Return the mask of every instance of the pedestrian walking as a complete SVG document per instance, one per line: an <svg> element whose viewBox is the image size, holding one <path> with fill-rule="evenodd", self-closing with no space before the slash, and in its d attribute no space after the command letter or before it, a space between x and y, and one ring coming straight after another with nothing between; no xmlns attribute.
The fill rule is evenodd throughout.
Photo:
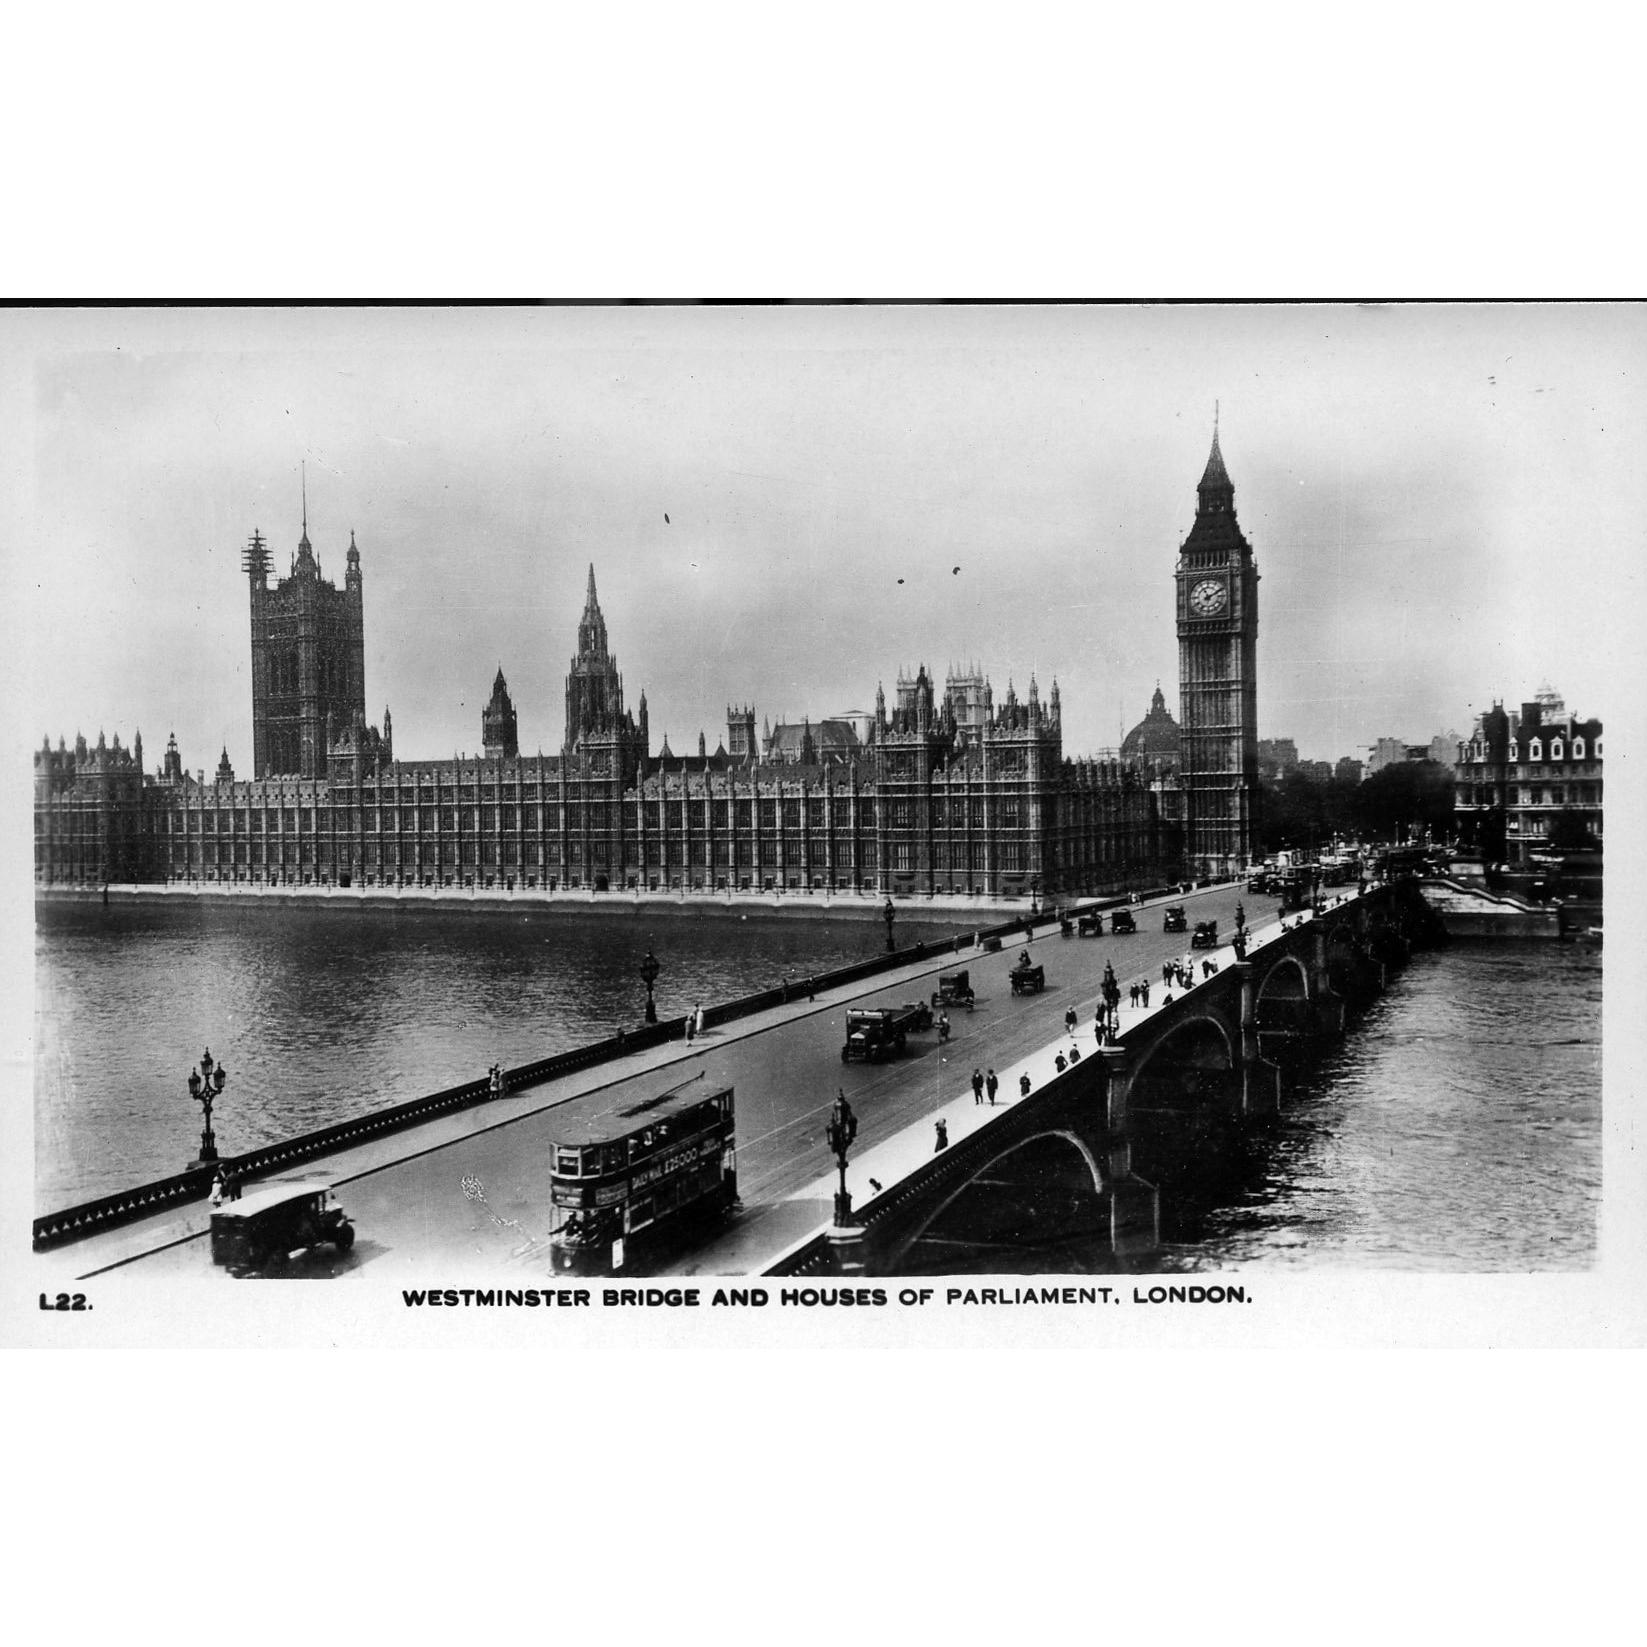
<svg viewBox="0 0 1647 1647"><path fill-rule="evenodd" d="M1077 1014L1075 1009L1072 1004L1066 1011L1065 1018L1066 1029L1073 1034L1077 1024Z"/></svg>
<svg viewBox="0 0 1647 1647"><path fill-rule="evenodd" d="M694 1041L696 1028L696 1017L695 1012L687 1015L685 1026L685 1039L690 1044Z"/></svg>
<svg viewBox="0 0 1647 1647"><path fill-rule="evenodd" d="M1072 1042L1069 1053L1069 1058L1071 1063L1079 1061L1081 1056L1078 1046Z"/></svg>
<svg viewBox="0 0 1647 1647"><path fill-rule="evenodd" d="M1238 931L1245 926L1244 906L1239 900L1235 909L1235 925Z"/></svg>
<svg viewBox="0 0 1647 1647"><path fill-rule="evenodd" d="M1027 1072L1021 1074L1019 1084L1021 1096L1028 1096L1031 1089L1031 1083Z"/></svg>
<svg viewBox="0 0 1647 1647"><path fill-rule="evenodd" d="M1068 1066L1067 1060L1063 1053L1061 1052L1055 1055L1055 1066L1058 1073L1064 1073Z"/></svg>
<svg viewBox="0 0 1647 1647"><path fill-rule="evenodd" d="M1163 995L1162 1002L1163 1006L1172 1004L1173 998L1170 989Z"/></svg>
<svg viewBox="0 0 1647 1647"><path fill-rule="evenodd" d="M211 1187L210 1198L210 1203L213 1208L218 1208L223 1202L226 1195L226 1182L223 1171L219 1169L215 1176Z"/></svg>
<svg viewBox="0 0 1647 1647"><path fill-rule="evenodd" d="M1169 983L1171 979L1171 972L1172 964L1169 960L1162 963L1162 980L1163 984Z"/></svg>
<svg viewBox="0 0 1647 1647"><path fill-rule="evenodd" d="M971 1083L975 1098L975 1104L982 1104L984 1093L984 1078L980 1070L975 1066L971 1076Z"/></svg>
<svg viewBox="0 0 1647 1647"><path fill-rule="evenodd" d="M705 1032L705 1013L700 1003L695 1012L696 1035L701 1038Z"/></svg>
<svg viewBox="0 0 1647 1647"><path fill-rule="evenodd" d="M999 1084L996 1073L991 1066L986 1077L986 1088L989 1106L995 1106Z"/></svg>
<svg viewBox="0 0 1647 1647"><path fill-rule="evenodd" d="M1143 1008L1148 1009L1150 1002L1150 982L1146 979L1140 983L1141 1001Z"/></svg>
<svg viewBox="0 0 1647 1647"><path fill-rule="evenodd" d="M947 1126L945 1119L940 1118L935 1121L936 1140L934 1153L941 1152L948 1147Z"/></svg>

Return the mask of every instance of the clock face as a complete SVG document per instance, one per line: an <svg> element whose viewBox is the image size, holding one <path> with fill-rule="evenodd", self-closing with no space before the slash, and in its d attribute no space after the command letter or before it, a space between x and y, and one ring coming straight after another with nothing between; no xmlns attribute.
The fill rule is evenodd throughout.
<svg viewBox="0 0 1647 1647"><path fill-rule="evenodd" d="M1193 585L1189 593L1189 604L1192 611L1198 616L1213 616L1223 611L1228 601L1227 585L1219 579L1204 579Z"/></svg>

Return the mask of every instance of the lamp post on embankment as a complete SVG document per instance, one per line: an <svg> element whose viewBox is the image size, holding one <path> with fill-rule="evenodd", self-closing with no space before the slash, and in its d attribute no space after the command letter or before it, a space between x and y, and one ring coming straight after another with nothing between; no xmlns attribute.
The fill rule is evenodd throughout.
<svg viewBox="0 0 1647 1647"><path fill-rule="evenodd" d="M885 922L887 931L886 946L889 953L894 951L894 944L893 929L896 916L896 910L890 896L886 899L882 912L882 917Z"/></svg>
<svg viewBox="0 0 1647 1647"><path fill-rule="evenodd" d="M212 1107L226 1085L227 1075L226 1068L220 1063L215 1063L207 1048L203 1053L198 1070L191 1070L187 1083L191 1098L203 1105L204 1123L199 1157L190 1165L207 1165L217 1162L218 1154L212 1124Z"/></svg>

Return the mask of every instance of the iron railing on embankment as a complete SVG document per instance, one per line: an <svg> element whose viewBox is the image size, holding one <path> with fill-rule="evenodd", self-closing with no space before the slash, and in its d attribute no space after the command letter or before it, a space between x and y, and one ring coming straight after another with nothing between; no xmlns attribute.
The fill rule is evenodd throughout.
<svg viewBox="0 0 1647 1647"><path fill-rule="evenodd" d="M486 1101L492 1092L488 1078L484 1077L230 1158L80 1204L33 1221L33 1250L45 1250L206 1198L219 1166L239 1180L265 1175ZM957 951L948 943L929 941L824 973L804 977L704 1010L705 1025L719 1025L926 959ZM504 1072L504 1090L515 1092L685 1036L685 1016L614 1035ZM981 940L1022 930L1029 918L1019 917L977 931ZM1127 900L1120 896L1069 906L1067 914L1110 907ZM1045 910L1032 921L1043 925L1058 918Z"/></svg>

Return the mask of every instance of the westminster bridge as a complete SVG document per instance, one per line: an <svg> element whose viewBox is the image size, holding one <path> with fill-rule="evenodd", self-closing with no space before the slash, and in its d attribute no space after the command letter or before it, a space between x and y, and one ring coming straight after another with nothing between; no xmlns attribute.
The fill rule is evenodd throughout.
<svg viewBox="0 0 1647 1647"><path fill-rule="evenodd" d="M1107 1247L1118 1261L1149 1254L1159 1242L1157 1189L1132 1170L1134 1128L1152 1115L1213 1112L1238 1121L1277 1113L1291 1073L1315 1045L1344 1033L1347 1012L1375 997L1415 948L1445 935L1412 884L1341 895L1257 929L1243 947L1191 952L1189 988L1154 980L1150 1007L1122 998L1114 1034L1080 1054L1090 1025L1043 1048L1025 1094L1016 1091L1017 1067L994 1107L965 1101L947 1111L943 1149L924 1131L859 1163L855 1177L876 1186L848 1217L786 1251L765 1273L781 1275L944 1273L961 1256L970 1269L993 1248L1010 1257L1072 1245Z"/></svg>
<svg viewBox="0 0 1647 1647"><path fill-rule="evenodd" d="M1155 1190L1132 1170L1135 1124L1149 1112L1212 1110L1239 1118L1270 1114L1282 1099L1287 1065L1316 1038L1342 1030L1346 1008L1367 997L1434 925L1415 887L1403 885L1348 892L1314 913L1252 919L1244 960L1229 947L1187 952L1188 935L1162 931L1162 906L1176 901L1229 936L1243 891L1232 885L1146 900L1133 936L1066 937L1047 915L1002 946L904 952L893 969L823 986L789 985L738 1018L716 1019L694 1045L666 1024L622 1044L506 1072L506 1092L490 1096L484 1079L401 1107L415 1116L369 1116L240 1162L247 1185L304 1170L335 1185L360 1234L350 1254L321 1249L293 1269L297 1275L427 1280L432 1264L454 1278L547 1273L548 1159L559 1107L594 1095L618 1109L692 1076L737 1088L740 1209L724 1232L665 1267L668 1274L883 1273L941 1270L965 1249L1047 1247L1100 1232L1120 1260L1148 1252L1159 1228ZM37 1264L49 1275L210 1275L204 1181L188 1175L36 1222ZM840 1063L845 1008L925 998L941 973L965 965L978 998L975 1012L952 1011L949 1043L930 1033L912 1037L906 1056L878 1065ZM861 1122L846 1174L855 1209L844 1227L833 1224L835 1178L823 1131L838 1090L846 1090ZM1115 1045L1097 1044L1093 1013L1107 962L1123 989ZM1007 973L1025 942L1047 974L1044 993L1014 996ZM1167 959L1193 959L1196 983L1165 1001L1159 969ZM973 1104L972 1068L995 1070L1001 1087L995 1107ZM1150 978L1152 1005L1132 1007L1128 986ZM1061 1025L1075 1011L1078 1059L1058 1069L1073 1044ZM948 1148L934 1152L935 1121L946 1121Z"/></svg>

